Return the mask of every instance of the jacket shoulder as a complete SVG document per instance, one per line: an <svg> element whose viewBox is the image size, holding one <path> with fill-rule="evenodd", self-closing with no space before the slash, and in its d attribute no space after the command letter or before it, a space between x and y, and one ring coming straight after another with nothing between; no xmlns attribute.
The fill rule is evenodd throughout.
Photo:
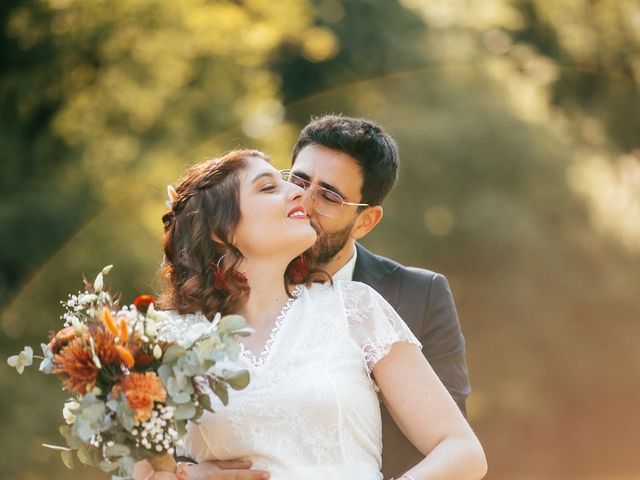
<svg viewBox="0 0 640 480"><path fill-rule="evenodd" d="M390 272L394 275L405 278L409 280L420 282L424 284L429 284L439 277L445 278L443 274L427 269L423 268L407 266L401 264L391 259L379 255L375 255L376 259Z"/></svg>

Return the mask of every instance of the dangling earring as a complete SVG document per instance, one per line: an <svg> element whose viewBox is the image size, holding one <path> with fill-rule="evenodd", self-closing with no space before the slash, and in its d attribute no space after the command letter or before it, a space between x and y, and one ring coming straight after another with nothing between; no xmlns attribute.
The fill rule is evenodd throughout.
<svg viewBox="0 0 640 480"><path fill-rule="evenodd" d="M226 254L220 257L217 263L211 263L211 267L213 272L214 280L214 289L227 296L230 292L229 288L224 279L223 276L224 271L220 267L221 262ZM234 280L244 286L249 285L246 276L242 273L235 270L232 275Z"/></svg>
<svg viewBox="0 0 640 480"><path fill-rule="evenodd" d="M303 283L308 275L310 270L308 261L304 254L303 254L291 262L287 268L286 272L287 276L293 284L298 284Z"/></svg>

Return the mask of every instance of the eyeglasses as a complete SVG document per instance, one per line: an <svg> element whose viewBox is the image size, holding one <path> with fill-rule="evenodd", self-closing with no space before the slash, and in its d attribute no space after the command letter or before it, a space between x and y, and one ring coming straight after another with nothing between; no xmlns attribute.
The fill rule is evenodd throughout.
<svg viewBox="0 0 640 480"><path fill-rule="evenodd" d="M345 201L340 195L335 192L320 186L315 186L309 181L294 174L289 170L282 170L280 172L284 180L295 185L300 187L306 191L311 188L312 200L312 204L315 211L320 214L325 216L332 217L336 215L341 207L345 205L362 207L369 206L371 204L350 202Z"/></svg>

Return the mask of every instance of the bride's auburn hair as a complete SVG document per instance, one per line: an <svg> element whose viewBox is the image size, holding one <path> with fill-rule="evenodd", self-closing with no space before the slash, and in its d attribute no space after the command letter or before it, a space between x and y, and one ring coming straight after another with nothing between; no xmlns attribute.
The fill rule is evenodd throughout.
<svg viewBox="0 0 640 480"><path fill-rule="evenodd" d="M239 191L240 187L240 175L248 166L248 159L256 157L269 162L269 158L262 152L255 150L235 150L221 157L204 161L191 167L175 188L178 197L173 199L170 210L163 215L164 230L163 243L164 257L161 274L165 283L165 288L160 298L160 306L164 309L173 310L181 314L201 312L211 321L218 311L222 314L232 313L247 300L250 288L236 270L244 255L233 245L232 238L241 218ZM328 275L321 271L311 269L304 279L304 283L327 280ZM220 269L226 292L216 287L214 267L218 265L223 255L225 260ZM285 274L284 280L286 290L290 295L290 282Z"/></svg>

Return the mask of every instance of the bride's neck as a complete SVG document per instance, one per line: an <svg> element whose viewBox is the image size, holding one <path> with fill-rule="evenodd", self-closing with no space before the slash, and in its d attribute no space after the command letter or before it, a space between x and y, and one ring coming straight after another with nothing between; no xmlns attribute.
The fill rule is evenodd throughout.
<svg viewBox="0 0 640 480"><path fill-rule="evenodd" d="M247 261L241 265L240 270L244 272L247 278L250 289L250 294L245 303L240 308L238 313L245 317L248 324L257 327L261 325L271 323L278 314L288 298L283 279L287 264L283 262Z"/></svg>

